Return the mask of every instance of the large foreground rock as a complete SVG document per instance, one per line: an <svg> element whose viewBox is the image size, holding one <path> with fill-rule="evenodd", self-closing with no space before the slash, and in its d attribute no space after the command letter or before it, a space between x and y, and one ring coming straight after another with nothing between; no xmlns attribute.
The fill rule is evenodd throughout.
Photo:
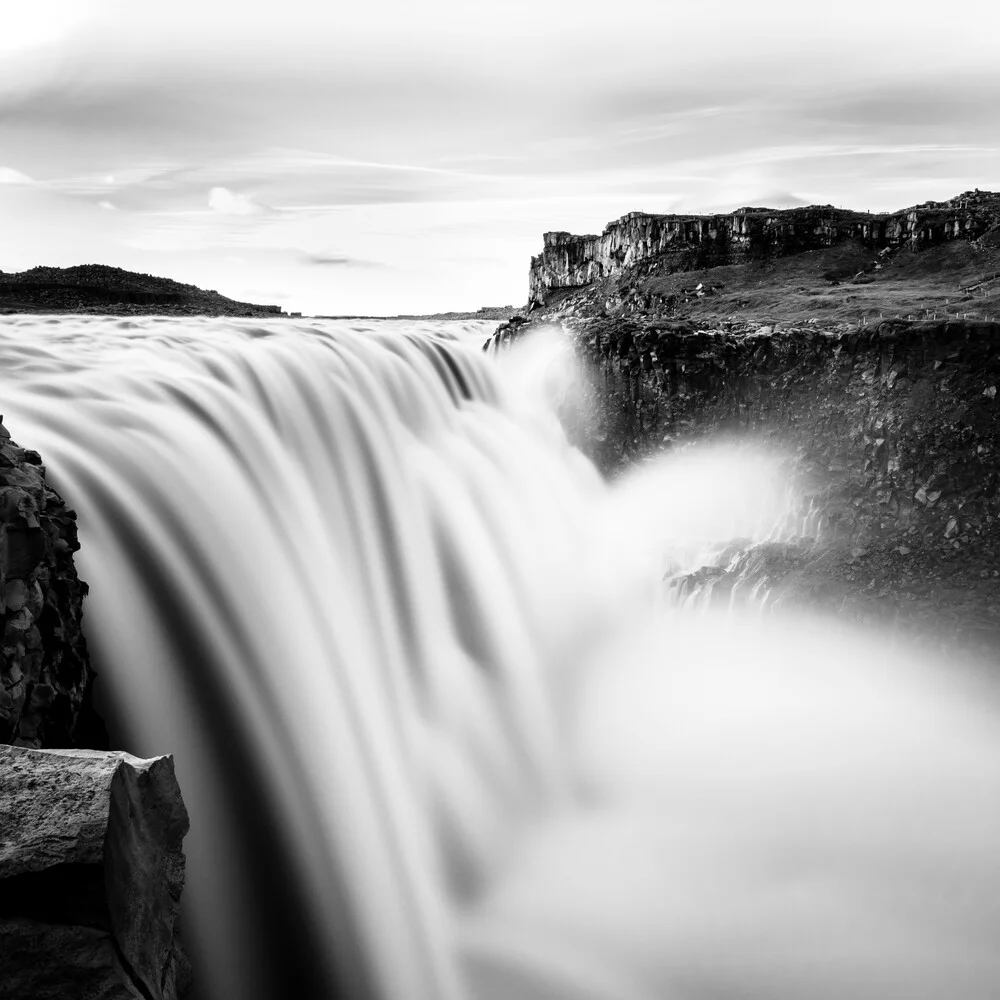
<svg viewBox="0 0 1000 1000"><path fill-rule="evenodd" d="M110 1000L139 997L149 1000L172 1000L186 993L190 969L178 941L178 907L184 879L184 858L180 847L189 825L169 755L144 761L123 752L76 750L43 751L0 745L0 996L9 1000Z"/></svg>

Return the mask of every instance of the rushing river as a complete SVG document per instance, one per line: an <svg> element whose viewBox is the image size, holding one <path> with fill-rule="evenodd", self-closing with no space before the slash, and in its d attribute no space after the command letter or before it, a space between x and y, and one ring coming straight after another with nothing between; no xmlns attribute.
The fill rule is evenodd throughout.
<svg viewBox="0 0 1000 1000"><path fill-rule="evenodd" d="M335 997L387 1000L943 1000L996 1000L1000 988L1000 698L992 678L951 666L947 673L903 643L824 622L669 599L669 582L725 556L729 544L821 532L775 458L748 445L692 451L610 488L565 440L552 399L574 391L574 374L555 344L488 357L478 349L493 325L17 317L0 319L0 409L15 440L42 453L51 481L80 515L79 573L91 585L86 624L117 740L136 755L173 752L190 815L185 933L205 998Z"/></svg>

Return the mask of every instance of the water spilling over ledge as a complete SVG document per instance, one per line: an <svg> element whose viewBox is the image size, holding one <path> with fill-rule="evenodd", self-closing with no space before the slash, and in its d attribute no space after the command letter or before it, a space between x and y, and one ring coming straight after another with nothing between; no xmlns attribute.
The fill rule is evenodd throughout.
<svg viewBox="0 0 1000 1000"><path fill-rule="evenodd" d="M1000 699L993 680L959 669L946 674L907 645L822 622L715 609L710 602L664 600L664 582L724 558L736 538L748 545L820 532L775 458L738 446L689 456L611 490L566 440L548 402L553 379L508 371L477 351L483 331L438 325L70 319L26 318L0 324L3 414L14 435L43 454L51 478L80 516L79 573L91 585L87 630L114 706L112 724L128 751L145 756L172 751L190 815L187 934L205 995L424 998L722 997L935 1000L992 997L1000 980L994 941L1000 895Z"/></svg>

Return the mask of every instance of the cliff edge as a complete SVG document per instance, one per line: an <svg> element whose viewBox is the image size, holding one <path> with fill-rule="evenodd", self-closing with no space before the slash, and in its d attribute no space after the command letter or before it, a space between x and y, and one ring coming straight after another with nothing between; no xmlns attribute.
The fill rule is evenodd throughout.
<svg viewBox="0 0 1000 1000"><path fill-rule="evenodd" d="M608 224L600 235L574 235L564 232L545 232L543 251L531 260L529 275L529 304L545 305L554 289L580 288L630 272L641 277L771 260L852 243L871 253L902 248L921 250L956 240L975 240L1000 226L1000 194L975 189L944 202L927 202L892 213L877 214L840 209L827 205L781 210L747 207L723 215L660 215L632 212Z"/></svg>

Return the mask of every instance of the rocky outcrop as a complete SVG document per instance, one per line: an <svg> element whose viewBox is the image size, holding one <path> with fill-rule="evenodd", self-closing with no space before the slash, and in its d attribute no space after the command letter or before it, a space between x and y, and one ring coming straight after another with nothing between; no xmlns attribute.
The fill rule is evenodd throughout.
<svg viewBox="0 0 1000 1000"><path fill-rule="evenodd" d="M975 239L1000 222L1000 194L972 191L945 202L929 202L895 213L873 214L820 206L782 210L747 208L720 215L660 215L632 212L609 224L600 235L575 236L564 232L546 232L542 254L532 258L529 276L529 302L544 303L550 290L585 286L631 269L640 274L654 270L661 273L789 255L856 240L873 249L904 246L917 249L959 238Z"/></svg>
<svg viewBox="0 0 1000 1000"><path fill-rule="evenodd" d="M725 607L739 589L741 600L766 593L769 606L784 603L835 612L847 619L903 630L943 656L995 667L1000 655L1000 323L968 321L923 322L896 320L870 325L776 327L755 322L723 322L708 330L690 319L639 316L562 318L563 330L589 376L580 389L552 400L570 439L612 479L631 466L699 441L753 439L786 456L785 470L800 486L780 541L760 546L741 539L690 578L669 583L681 596L698 591ZM546 325L546 317L502 325L487 344L488 351L502 351ZM719 487L738 492L742 484L736 479Z"/></svg>
<svg viewBox="0 0 1000 1000"><path fill-rule="evenodd" d="M173 1000L188 991L189 967L178 941L178 907L184 880L184 858L180 848L189 824L169 756L144 761L124 753L80 750L42 751L0 745L0 995L11 1000L65 1000L69 998Z"/></svg>
<svg viewBox="0 0 1000 1000"><path fill-rule="evenodd" d="M0 418L0 593L3 603L0 615L3 639L0 666L0 742L32 747L106 746L100 725L89 706L93 680L82 625L83 601L88 587L79 579L71 557L78 548L76 516L47 483L39 454L15 445Z"/></svg>
<svg viewBox="0 0 1000 1000"><path fill-rule="evenodd" d="M891 544L907 555L960 553L988 571L1000 560L1000 324L981 322L922 322L886 321L874 327L833 332L812 328L775 331L766 326L701 332L686 322L652 321L648 323L592 320L574 328L575 346L594 372L593 391L582 414L567 416L579 443L609 475L643 456L696 439L735 433L766 439L791 452L829 531L857 551L875 544Z"/></svg>

